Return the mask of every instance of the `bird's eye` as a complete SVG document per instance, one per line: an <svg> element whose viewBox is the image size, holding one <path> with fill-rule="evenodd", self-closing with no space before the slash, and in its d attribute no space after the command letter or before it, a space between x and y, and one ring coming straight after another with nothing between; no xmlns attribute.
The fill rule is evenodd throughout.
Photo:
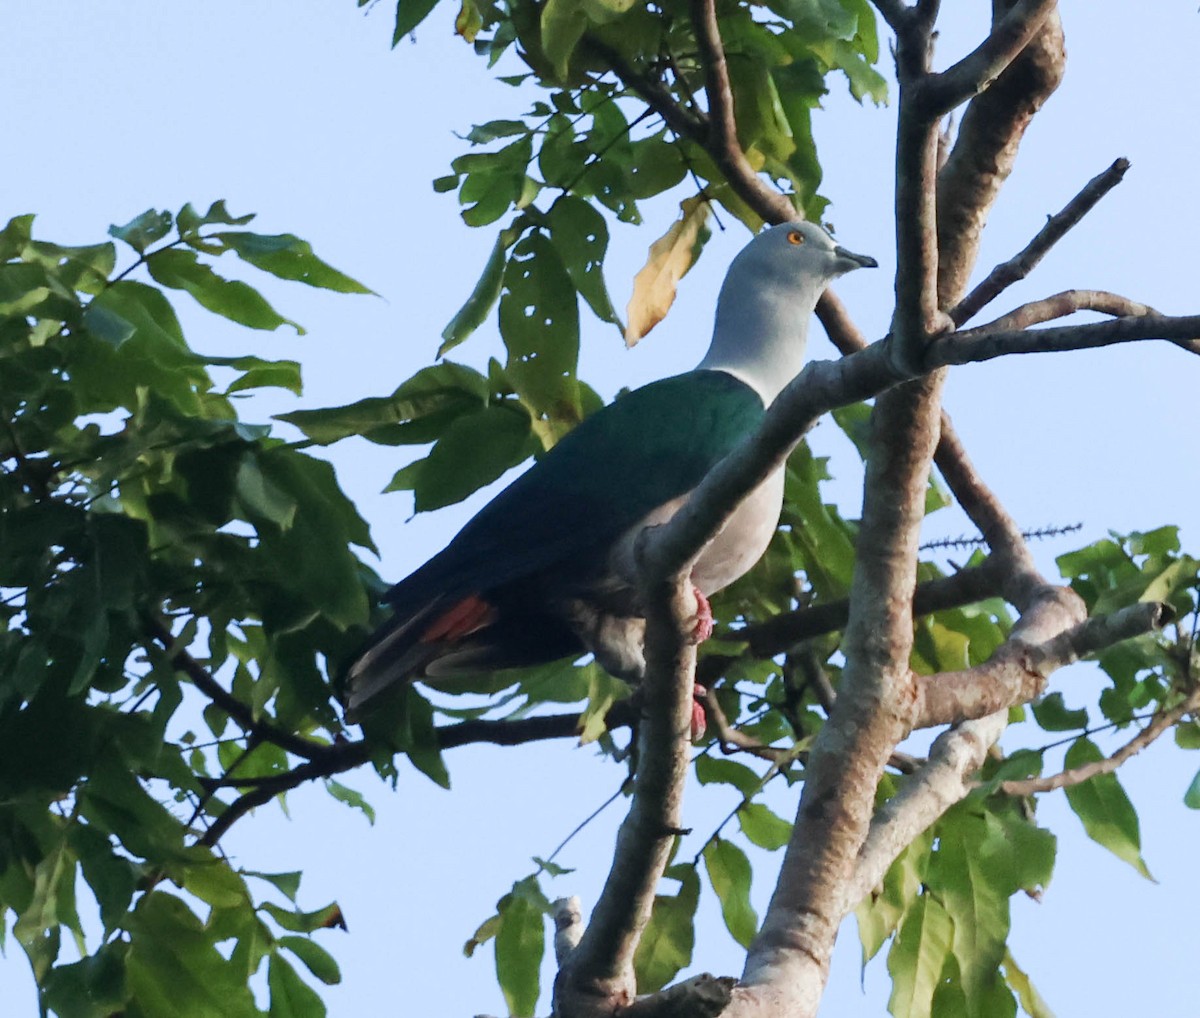
<svg viewBox="0 0 1200 1018"><path fill-rule="evenodd" d="M803 244L806 241L804 236L798 229L788 232L787 239L790 244L798 246Z"/></svg>

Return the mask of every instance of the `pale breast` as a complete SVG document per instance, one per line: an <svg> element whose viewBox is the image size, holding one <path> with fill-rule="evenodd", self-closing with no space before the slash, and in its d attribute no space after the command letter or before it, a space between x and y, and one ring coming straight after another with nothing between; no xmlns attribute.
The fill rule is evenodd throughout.
<svg viewBox="0 0 1200 1018"><path fill-rule="evenodd" d="M750 494L726 525L702 551L691 577L698 588L707 595L713 594L739 578L755 564L765 551L778 524L784 491L784 474L782 469L772 475ZM624 534L615 545L609 560L612 571L631 584L635 584L636 570L634 548L638 534L647 527L666 523L686 501L688 496L682 496L661 506Z"/></svg>

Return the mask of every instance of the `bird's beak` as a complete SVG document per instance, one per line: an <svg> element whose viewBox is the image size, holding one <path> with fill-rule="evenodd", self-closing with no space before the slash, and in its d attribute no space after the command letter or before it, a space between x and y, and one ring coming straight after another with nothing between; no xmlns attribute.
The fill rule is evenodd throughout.
<svg viewBox="0 0 1200 1018"><path fill-rule="evenodd" d="M839 270L844 273L860 267L874 268L878 266L878 262L872 257L852 252L840 246L835 246L834 253L840 259Z"/></svg>

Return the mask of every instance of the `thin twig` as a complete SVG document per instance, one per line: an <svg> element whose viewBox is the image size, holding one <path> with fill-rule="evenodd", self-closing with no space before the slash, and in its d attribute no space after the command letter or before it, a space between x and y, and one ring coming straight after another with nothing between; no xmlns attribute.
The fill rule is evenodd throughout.
<svg viewBox="0 0 1200 1018"><path fill-rule="evenodd" d="M309 760L316 760L329 756L333 747L329 744L316 742L280 728L268 722L255 717L253 710L226 690L205 667L190 654L185 647L180 646L171 632L160 620L147 618L146 623L154 640L165 650L172 665L184 673L198 690L226 713L248 733L270 742L291 753Z"/></svg>
<svg viewBox="0 0 1200 1018"><path fill-rule="evenodd" d="M1156 713L1150 723L1135 736L1104 760L1095 761L1048 776L1002 782L998 789L1003 793L1017 798L1062 788L1072 787L1099 775L1113 773L1127 760L1147 747L1177 724L1186 715L1200 709L1200 691L1195 691L1174 708Z"/></svg>
<svg viewBox="0 0 1200 1018"><path fill-rule="evenodd" d="M1104 171L1093 178L1057 213L1049 217L1046 223L1023 250L1008 260L995 266L979 284L948 313L956 326L960 327L1011 285L1025 278L1059 240L1076 225L1121 181L1130 165L1128 159L1118 158Z"/></svg>

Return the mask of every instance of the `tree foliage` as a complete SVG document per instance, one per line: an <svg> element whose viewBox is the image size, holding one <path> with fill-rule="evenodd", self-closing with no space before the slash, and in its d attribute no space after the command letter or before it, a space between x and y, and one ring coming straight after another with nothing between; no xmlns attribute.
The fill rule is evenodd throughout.
<svg viewBox="0 0 1200 1018"><path fill-rule="evenodd" d="M446 326L437 361L393 389L344 406L293 411L271 427L239 420L237 396L269 386L302 391L297 362L204 355L185 338L172 302L186 299L252 330L299 329L250 285L216 270L234 258L269 276L348 294L368 292L291 234L259 235L224 206L146 212L94 245L68 247L35 238L32 215L14 217L0 234L0 610L0 787L0 902L33 969L45 1010L64 1016L323 1015L318 985L340 979L320 932L343 922L337 905L305 901L299 875L236 868L220 851L220 837L256 807L309 780L370 816L370 805L333 776L369 764L390 778L401 755L439 784L449 784L443 752L469 742L580 736L632 771L641 765L623 733L639 715L631 691L586 660L482 677L453 691L500 694L481 707L405 689L355 733L342 722L339 677L371 626L383 584L358 553L374 549L368 528L319 451L351 435L389 446L429 447L385 482L427 512L459 501L547 448L602 402L577 372L582 316L591 315L637 342L668 310L677 283L701 252L714 205L751 228L792 215L818 220L826 207L811 126L812 111L839 78L859 100L884 101L879 25L867 0L773 0L762 6L671 2L641 6L616 0L462 1L456 30L513 88L513 117L474 126L437 191L456 191L464 222L497 235L479 280ZM1041 689L1005 701L1011 735L844 908L856 913L865 962L886 949L895 1016L1050 1014L1007 946L1012 897L1042 892L1054 872L1055 836L1037 822L1036 795L1061 788L1088 835L1146 876L1135 809L1114 771L1125 757L1168 730L1182 750L1200 748L1194 638L1198 568L1169 525L1111 537L1059 558L1062 576L1096 620L1139 618L1137 605L1168 605L1156 621L1086 645L1108 681L1095 704ZM678 840L632 957L638 993L657 994L692 962L698 898L712 891L732 938L752 952L764 933L750 899L750 847L777 853L796 842L793 824L763 800L769 782L805 785L838 700L856 691L854 642L844 640L868 520L845 519L823 492L829 467L801 442L787 460L787 501L776 537L757 568L713 600L719 628L696 667L708 694L709 731L693 758L699 784L730 787L739 802L728 823L685 854ZM1009 575L1018 556L996 523L982 552L951 577L929 560L915 563L916 615L904 668L931 681L984 668L1027 639L1017 618L1031 615ZM519 874L467 947L491 947L510 1013L531 1016L546 998L539 981L554 860L538 861L537 873ZM680 202L680 219L651 249L623 322L603 281L610 222L640 223L640 203L666 195ZM888 771L867 789L881 819L896 815L951 741L938 740L922 760L887 750ZM834 417L865 459L887 459L858 396L838 403ZM933 5L877 4L900 40L902 120L913 27ZM506 358L471 367L470 335L495 313ZM963 490L939 459L940 475L920 479L924 513L939 511ZM434 8L431 0L399 0L394 42L408 36ZM1101 750L1094 736L1127 733L1117 752ZM962 288L938 304L952 319ZM942 249L962 251L961 235L949 233ZM1199 777L1184 802L1200 807ZM898 311L895 346L908 327ZM953 153L942 181L955 184Z"/></svg>

